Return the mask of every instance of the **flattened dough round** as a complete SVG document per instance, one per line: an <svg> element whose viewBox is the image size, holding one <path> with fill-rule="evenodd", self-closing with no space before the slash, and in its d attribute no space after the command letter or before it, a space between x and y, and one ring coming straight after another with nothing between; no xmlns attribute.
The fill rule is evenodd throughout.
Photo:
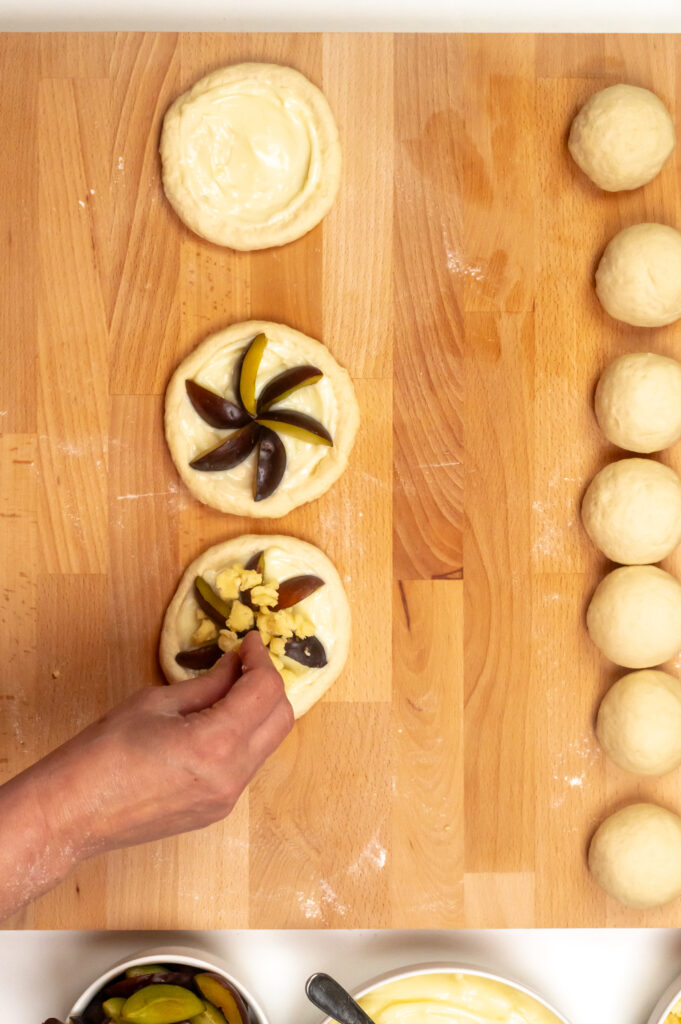
<svg viewBox="0 0 681 1024"><path fill-rule="evenodd" d="M599 741L610 758L624 770L641 775L662 775L675 769L681 764L681 682L675 677L660 670L642 670L625 675L612 686L601 702L597 720L596 731Z"/></svg>
<svg viewBox="0 0 681 1024"><path fill-rule="evenodd" d="M624 229L614 236L604 251L596 272L596 291L603 308L614 318L634 326L657 327L672 323L681 317L681 233L668 225L656 223L640 223Z"/></svg>
<svg viewBox="0 0 681 1024"><path fill-rule="evenodd" d="M637 352L620 356L605 369L598 383L595 396L595 412L600 428L610 442L624 449L639 453L650 453L663 450L676 442L681 436L681 364L675 359L651 353Z"/></svg>
<svg viewBox="0 0 681 1024"><path fill-rule="evenodd" d="M660 906L681 895L681 819L675 814L657 805L649 803L638 803L627 806L613 814L602 823L592 838L589 851L589 866L595 879L608 893L626 906L643 909Z"/></svg>
<svg viewBox="0 0 681 1024"><path fill-rule="evenodd" d="M649 668L662 664L676 655L681 649L681 584L667 572L654 566L623 566L608 573L596 589L589 605L586 617L587 628L594 643L614 663L630 668Z"/></svg>
<svg viewBox="0 0 681 1024"><path fill-rule="evenodd" d="M612 561L628 565L654 563L664 559L681 541L681 480L671 468L651 459L630 458L619 460L606 466L594 477L585 494L582 505L582 517L585 528L594 544Z"/></svg>
<svg viewBox="0 0 681 1024"><path fill-rule="evenodd" d="M324 345L285 325L262 321L250 321L233 325L207 338L179 366L168 384L165 406L165 430L168 445L177 470L191 492L201 501L223 512L254 517L279 518L300 505L320 497L341 475L347 464L359 424L359 411L351 378ZM185 381L190 378L234 401L234 378L238 361L251 340L259 333L267 334L268 342L258 373L256 389L258 394L266 382L283 370L301 364L313 364L325 374L318 383L301 389L273 408L291 409L311 415L325 426L333 438L333 447L310 444L281 434L287 456L287 468L279 487L270 497L258 502L254 502L252 487L255 470L255 452L234 469L217 472L202 472L191 468L189 462L228 436L228 432L211 427L198 414L187 397Z"/></svg>
<svg viewBox="0 0 681 1024"><path fill-rule="evenodd" d="M286 535L243 535L208 549L188 566L167 609L161 634L159 657L164 674L170 683L197 676L197 672L180 667L175 660L176 654L190 646L191 635L195 627L197 606L193 593L195 577L202 575L212 586L219 572L236 564L244 565L256 553L265 551L265 577L282 581L298 575L313 574L324 580L325 585L294 607L303 611L315 626L315 634L324 645L327 657L327 665L317 669L300 666L294 684L287 686L287 694L297 719L317 702L336 680L342 671L348 655L351 632L351 612L343 585L335 566L322 551L307 542Z"/></svg>
<svg viewBox="0 0 681 1024"><path fill-rule="evenodd" d="M176 99L165 115L160 144L163 184L167 198L186 225L201 236L217 244L239 250L254 250L283 245L304 235L318 224L332 206L340 184L341 152L336 123L326 98L304 75L289 67L264 63L245 63L222 68L201 79L187 92Z"/></svg>
<svg viewBox="0 0 681 1024"><path fill-rule="evenodd" d="M617 84L597 92L586 101L572 123L568 144L571 155L583 172L599 187L608 191L615 191L636 189L652 180L659 172L675 147L675 132L672 118L662 101L650 90L626 84Z"/></svg>

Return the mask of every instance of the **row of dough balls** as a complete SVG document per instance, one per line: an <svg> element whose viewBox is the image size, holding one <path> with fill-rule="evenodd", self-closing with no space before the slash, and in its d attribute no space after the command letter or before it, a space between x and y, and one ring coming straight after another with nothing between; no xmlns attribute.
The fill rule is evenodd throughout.
<svg viewBox="0 0 681 1024"><path fill-rule="evenodd" d="M649 90L626 84L617 84L592 95L580 110L572 123L568 144L571 155L582 170L600 188L612 192L636 189L652 180L660 171L675 147L675 128L669 112L660 99ZM668 225L656 223L640 223L621 230L607 245L596 272L596 292L603 307L614 318L635 326L663 326L681 318L681 233Z"/></svg>
<svg viewBox="0 0 681 1024"><path fill-rule="evenodd" d="M589 537L609 559L625 564L609 573L597 587L587 611L587 628L596 645L615 663L641 670L627 673L612 686L601 702L595 728L600 743L612 760L627 772L654 777L675 770L681 763L681 681L654 667L674 656L681 648L681 586L675 578L650 563L666 557L681 540L681 479L668 467L649 459L625 458L604 467L589 485L582 504L582 518ZM589 847L589 868L603 888L625 905L641 909L659 906L681 895L681 817L651 802L626 806L610 816L598 827ZM671 358L636 352L616 359L603 373L596 390L595 411L600 427L612 444L646 455L675 443L681 435L681 365Z"/></svg>

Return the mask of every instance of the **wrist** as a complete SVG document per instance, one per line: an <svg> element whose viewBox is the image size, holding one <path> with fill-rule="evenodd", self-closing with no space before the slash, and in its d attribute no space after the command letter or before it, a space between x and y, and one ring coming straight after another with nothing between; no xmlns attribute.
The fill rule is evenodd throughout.
<svg viewBox="0 0 681 1024"><path fill-rule="evenodd" d="M54 829L44 814L38 792L38 780L32 777L33 769L29 769L0 788L0 817L3 823L3 836L12 838L0 845L0 918L12 913L61 882L83 858L83 854L73 842L72 837Z"/></svg>

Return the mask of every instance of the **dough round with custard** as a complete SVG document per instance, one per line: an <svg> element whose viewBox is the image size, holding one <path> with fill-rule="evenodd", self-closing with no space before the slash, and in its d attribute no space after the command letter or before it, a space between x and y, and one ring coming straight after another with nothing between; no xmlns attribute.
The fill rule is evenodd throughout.
<svg viewBox="0 0 681 1024"><path fill-rule="evenodd" d="M320 497L341 475L347 464L359 424L359 410L351 378L323 344L285 325L262 321L249 321L233 325L207 338L179 365L168 385L165 404L165 430L168 445L177 470L191 492L202 502L224 512L244 516L278 518L300 505ZM216 472L201 472L188 465L194 458L228 436L228 432L210 426L199 416L187 396L185 381L190 379L234 401L236 397L234 387L237 365L248 344L258 333L264 333L269 340L258 371L256 394L272 378L284 370L299 365L312 364L324 372L321 381L295 392L273 408L290 409L315 417L329 431L333 439L333 447L328 447L281 435L287 455L287 467L280 485L270 497L258 502L252 497L256 457L255 452L233 469Z"/></svg>
<svg viewBox="0 0 681 1024"><path fill-rule="evenodd" d="M602 823L592 838L589 851L589 866L596 881L612 896L627 906L639 909L653 908L667 903L681 895L681 818L670 811L652 803L638 803L627 806L613 814Z"/></svg>
<svg viewBox="0 0 681 1024"><path fill-rule="evenodd" d="M610 758L624 770L641 775L663 775L681 766L681 682L675 677L660 670L643 670L626 674L613 685L602 700L598 714L596 730L599 741Z"/></svg>
<svg viewBox="0 0 681 1024"><path fill-rule="evenodd" d="M297 719L317 702L336 680L342 671L348 656L351 632L351 613L344 587L335 566L320 549L299 539L283 535L243 535L208 549L188 566L167 609L161 633L159 657L164 674L170 683L194 677L200 673L180 667L175 660L177 654L191 646L191 636L196 624L197 604L194 595L194 582L197 576L203 576L212 587L219 573L237 564L244 566L254 554L264 551L264 579L279 581L300 575L315 575L324 580L324 585L297 605L295 609L304 612L315 628L315 634L324 646L328 663L320 668L311 668L286 662L295 678L287 683L287 694Z"/></svg>
<svg viewBox="0 0 681 1024"><path fill-rule="evenodd" d="M611 560L627 565L655 563L666 557L681 541L681 480L670 467L650 459L630 458L619 460L606 466L594 477L585 494L582 504L582 519L586 530L594 544Z"/></svg>
<svg viewBox="0 0 681 1024"><path fill-rule="evenodd" d="M610 442L624 449L639 453L650 453L663 450L676 442L681 436L681 364L675 359L647 352L637 352L619 356L603 372L598 383L595 396L595 412L600 428Z"/></svg>
<svg viewBox="0 0 681 1024"><path fill-rule="evenodd" d="M596 291L602 306L613 318L635 326L656 327L670 324L681 318L681 233L668 225L656 223L640 223L624 229L614 236L604 251L596 272Z"/></svg>
<svg viewBox="0 0 681 1024"><path fill-rule="evenodd" d="M670 574L654 565L621 566L607 574L595 590L587 611L586 620L587 628L594 643L615 664L630 668L649 668L662 664L676 655L681 649L681 584Z"/></svg>
<svg viewBox="0 0 681 1024"><path fill-rule="evenodd" d="M197 234L217 244L239 250L255 250L284 245L312 230L330 210L340 185L341 151L336 123L326 98L304 75L289 67L264 63L245 63L229 66L209 74L173 102L165 116L160 143L163 184L166 196L183 222Z"/></svg>
<svg viewBox="0 0 681 1024"><path fill-rule="evenodd" d="M597 92L586 101L572 123L568 144L572 157L585 174L600 188L611 192L636 189L652 180L659 172L675 147L675 133L674 124L668 110L659 98L650 90L626 84L616 84Z"/></svg>

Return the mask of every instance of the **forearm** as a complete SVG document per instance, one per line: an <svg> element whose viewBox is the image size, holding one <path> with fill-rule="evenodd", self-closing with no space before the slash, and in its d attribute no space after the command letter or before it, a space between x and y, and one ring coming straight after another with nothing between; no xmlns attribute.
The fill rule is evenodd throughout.
<svg viewBox="0 0 681 1024"><path fill-rule="evenodd" d="M56 833L48 823L42 808L39 790L41 774L29 769L0 788L0 921L60 883L73 868L83 859L84 853L76 844L72 836Z"/></svg>

